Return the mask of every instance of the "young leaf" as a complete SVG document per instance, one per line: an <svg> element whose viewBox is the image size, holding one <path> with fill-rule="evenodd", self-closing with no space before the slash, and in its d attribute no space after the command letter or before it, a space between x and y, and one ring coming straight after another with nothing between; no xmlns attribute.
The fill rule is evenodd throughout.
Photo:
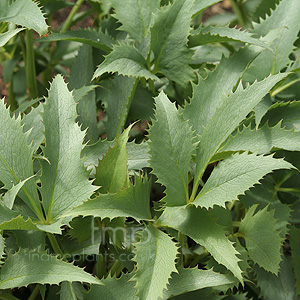
<svg viewBox="0 0 300 300"><path fill-rule="evenodd" d="M101 281L72 264L63 261L54 256L49 255L45 252L33 251L28 251L21 249L20 251L14 254L9 254L1 270L0 275L1 276L0 289L10 289L12 288L26 286L33 283L48 284L58 284L63 281L78 281L96 284L101 284Z"/></svg>
<svg viewBox="0 0 300 300"><path fill-rule="evenodd" d="M242 234L246 241L246 246L250 258L261 267L270 272L277 274L279 270L279 265L281 261L281 256L280 251L282 240L279 233L275 228L276 224L276 220L274 218L274 212L269 212L267 207L259 211L254 215L257 205L253 205L248 211L242 221L238 232Z"/></svg>
<svg viewBox="0 0 300 300"><path fill-rule="evenodd" d="M115 42L109 35L104 33L100 30L96 31L91 29L78 29L80 30L69 31L61 33L53 33L47 36L48 37L43 37L37 40L37 42L42 42L65 41L70 41L79 42L99 49L104 51L108 53L112 51L112 47Z"/></svg>
<svg viewBox="0 0 300 300"><path fill-rule="evenodd" d="M3 205L9 208L9 209L13 209L12 208L14 204L15 199L20 190L28 180L29 180L34 177L32 176L22 181L17 184L12 186L5 194L2 199L3 201Z"/></svg>
<svg viewBox="0 0 300 300"><path fill-rule="evenodd" d="M4 33L1 33L0 36L0 47L2 47L14 36L21 31L25 29L26 28L18 28L16 29L10 30Z"/></svg>
<svg viewBox="0 0 300 300"><path fill-rule="evenodd" d="M153 169L154 174L158 176L158 181L166 186L166 196L164 200L169 206L182 205L186 204L188 197L188 171L192 154L195 148L195 144L193 142L193 133L189 125L179 113L174 104L170 102L166 95L162 92L156 99L156 119L151 126L149 131L150 164Z"/></svg>
<svg viewBox="0 0 300 300"><path fill-rule="evenodd" d="M84 133L75 122L77 116L76 111L76 105L73 98L66 85L62 76L57 75L52 83L49 91L49 95L44 106L43 119L45 130L46 145L43 149L44 156L50 161L50 165L47 161L41 161L42 167L42 174L41 178L42 186L41 192L43 199L43 204L48 221L52 221L73 207L77 206L89 198L96 188L92 186L88 178L89 174L84 167L83 161L80 157L83 144Z"/></svg>
<svg viewBox="0 0 300 300"><path fill-rule="evenodd" d="M158 297L162 297L164 287L165 289L172 272L177 272L175 265L175 261L177 253L177 248L175 244L168 235L163 232L152 225L148 225L144 231L142 231L140 241L135 246L135 257L132 259L137 262L137 268L134 276L130 281L136 281L136 287L138 291L136 295L140 297L140 299L148 300L157 299Z"/></svg>
<svg viewBox="0 0 300 300"><path fill-rule="evenodd" d="M140 78L138 77L143 77L147 79L158 80L159 82L159 78L148 70L146 61L142 54L135 47L125 43L114 46L112 52L106 56L104 62L99 65L96 70L94 74L92 79L96 78L107 72L117 72L121 75L130 76Z"/></svg>
<svg viewBox="0 0 300 300"><path fill-rule="evenodd" d="M102 82L101 83L102 88L98 94L99 99L105 104L105 109L107 116L107 121L105 121L106 133L109 140L112 140L119 135L122 131L124 127L133 97L137 86L138 80L135 78L133 78L120 75Z"/></svg>
<svg viewBox="0 0 300 300"><path fill-rule="evenodd" d="M84 299L87 300L93 300L97 299L101 294L101 300L116 300L123 299L138 300L139 298L135 295L137 291L134 287L134 282L128 281L129 277L127 274L123 274L120 278L114 278L108 277L102 280L105 285L92 285L91 288L87 294Z"/></svg>
<svg viewBox="0 0 300 300"><path fill-rule="evenodd" d="M296 284L297 294L300 295L300 229L299 229L294 226L293 225L290 231L290 243L291 249L292 259L294 266L294 271L296 279Z"/></svg>
<svg viewBox="0 0 300 300"><path fill-rule="evenodd" d="M224 96L220 105L212 116L209 122L203 131L200 143L198 144L195 176L197 179L196 183L202 175L208 163L217 150L226 139L247 115L276 83L286 76L285 74L276 74L278 75L270 76L262 81L253 84L244 89L240 84L234 93L231 93L229 97Z"/></svg>
<svg viewBox="0 0 300 300"><path fill-rule="evenodd" d="M94 68L93 62L92 47L86 45L82 45L80 49L72 67L70 71L69 84L69 89L79 89L86 85L90 83L93 74ZM83 97L77 104L78 120L80 125L82 125L82 129L87 129L86 137L86 141L93 143L98 141L98 136L96 108L95 91L91 90L88 94ZM75 100L76 102L75 96L73 94ZM80 76L77 75L80 74Z"/></svg>
<svg viewBox="0 0 300 300"><path fill-rule="evenodd" d="M10 1L2 1L5 3L0 12L0 22L9 22L18 25L23 26L29 29L32 29L39 33L40 36L47 33L48 27L45 21L45 18L41 10L36 2L31 0L16 0L10 4Z"/></svg>
<svg viewBox="0 0 300 300"><path fill-rule="evenodd" d="M247 47L240 50L228 58L223 57L220 63L213 72L208 74L208 76L204 81L200 76L198 85L193 85L193 95L190 103L186 103L183 111L183 115L186 120L188 120L198 135L201 135L204 129L207 125L214 114L217 108L221 105L224 95L229 95L238 82L244 71L251 62L260 52L263 49L259 47Z"/></svg>
<svg viewBox="0 0 300 300"><path fill-rule="evenodd" d="M21 121L20 116L16 119L10 117L10 113L3 101L0 101L0 128L2 128L2 133L0 136L0 176L1 180L5 185L7 189L26 179L33 176L33 164L32 160L33 148L28 143L28 133L23 133L23 129L21 125ZM42 214L39 199L34 180L30 180L24 184L20 193L20 196L31 209L39 216Z"/></svg>
<svg viewBox="0 0 300 300"><path fill-rule="evenodd" d="M201 45L209 43L222 42L230 42L234 41L246 43L255 45L264 48L268 49L272 52L272 48L271 48L263 42L256 38L252 37L253 34L246 31L242 31L236 28L231 28L227 26L223 27L211 26L204 27L201 25L194 31L190 34L189 39L188 45L191 47L195 47Z"/></svg>
<svg viewBox="0 0 300 300"><path fill-rule="evenodd" d="M281 122L273 127L269 127L267 123L257 130L255 129L251 129L251 125L244 127L242 131L238 131L235 135L231 135L228 140L222 148L217 152L224 152L228 151L232 152L239 151L249 151L261 154L270 152L274 148L278 148L293 151L300 151L300 146L298 141L300 137L300 132L292 130L287 130L281 127Z"/></svg>
<svg viewBox="0 0 300 300"><path fill-rule="evenodd" d="M162 73L171 80L181 84L186 82L193 78L193 69L188 65L191 61L192 55L192 51L186 47L188 37L190 30L190 22L192 15L193 0L175 0L173 4L163 7L157 12L154 18L153 25L151 28L151 42L150 46L155 56L155 63L154 72L158 71Z"/></svg>
<svg viewBox="0 0 300 300"><path fill-rule="evenodd" d="M213 271L212 269L208 270L200 270L197 268L189 269L185 269L181 267L178 270L179 273L173 273L169 284L167 289L164 293L164 299L165 299L189 292L209 287L216 287L224 285L233 284L238 284L237 279L230 274L221 274Z"/></svg>
<svg viewBox="0 0 300 300"><path fill-rule="evenodd" d="M222 226L218 225L210 216L209 212L200 208L190 207L167 207L158 221L159 224L173 228L190 237L196 242L206 248L212 255L217 262L223 265L227 268L238 278L240 282L243 282L242 272L237 263L241 260L235 255L239 254L235 249L230 241L226 237Z"/></svg>
<svg viewBox="0 0 300 300"><path fill-rule="evenodd" d="M148 181L135 177L135 185L131 185L127 188L125 188L115 194L101 194L95 198L88 201L79 206L74 208L63 215L63 217L69 216L76 217L80 215L85 216L90 216L113 219L119 217L132 217L139 221L142 220L147 220L151 219L150 208L150 186Z"/></svg>
<svg viewBox="0 0 300 300"><path fill-rule="evenodd" d="M223 161L215 168L207 181L193 203L196 206L211 208L216 204L225 208L225 203L233 200L237 200L238 196L243 193L259 181L262 177L276 169L289 169L294 167L289 163L281 159L275 159L271 156L259 156L245 152L242 154L238 154L238 153Z"/></svg>
<svg viewBox="0 0 300 300"><path fill-rule="evenodd" d="M124 187L128 185L129 179L128 175L127 158L127 153L126 144L128 140L129 133L133 125L131 125L118 137L115 145L111 148L108 151L99 162L98 166L96 168L96 177L95 184L101 186L101 193L115 193Z"/></svg>
<svg viewBox="0 0 300 300"><path fill-rule="evenodd" d="M128 32L131 37L136 41L140 41L147 36L151 21L152 17L152 13L156 11L160 6L160 0L130 0L124 1L112 0L112 5L115 10L115 13L114 17L118 19L123 25L118 29Z"/></svg>

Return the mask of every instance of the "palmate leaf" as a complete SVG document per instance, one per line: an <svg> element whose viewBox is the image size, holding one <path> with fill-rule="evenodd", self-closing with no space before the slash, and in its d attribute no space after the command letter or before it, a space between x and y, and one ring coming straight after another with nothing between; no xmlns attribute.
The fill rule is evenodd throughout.
<svg viewBox="0 0 300 300"><path fill-rule="evenodd" d="M99 162L96 168L96 177L95 184L101 186L100 193L115 193L124 187L127 187L129 183L128 169L127 164L127 150L126 146L132 125L131 125L118 137L114 146L107 151L107 152Z"/></svg>
<svg viewBox="0 0 300 300"><path fill-rule="evenodd" d="M152 13L156 11L160 6L160 0L126 0L124 1L112 0L112 6L115 10L114 17L118 19L123 25L118 29L128 32L133 39L137 41L140 41L147 36L151 21L152 17Z"/></svg>
<svg viewBox="0 0 300 300"><path fill-rule="evenodd" d="M261 267L270 272L277 274L279 270L279 266L281 259L281 254L280 252L281 244L283 240L280 236L279 232L275 228L276 224L276 220L274 218L274 211L267 211L268 207L261 210L254 214L257 208L257 205L253 205L247 212L240 225L239 232L245 239L246 243L246 247L250 258Z"/></svg>
<svg viewBox="0 0 300 300"><path fill-rule="evenodd" d="M106 133L109 140L113 139L120 134L124 127L130 107L137 85L138 79L130 77L120 75L113 78L101 82L101 89L98 94L98 96L102 103L104 103L107 116L107 121L105 121Z"/></svg>
<svg viewBox="0 0 300 300"><path fill-rule="evenodd" d="M266 123L267 121L270 126L275 126L278 122L282 121L282 126L285 126L287 130L288 129L295 129L296 131L300 131L300 120L299 116L300 110L300 101L294 101L290 102L278 102L273 104L269 109L265 115L262 120L262 124Z"/></svg>
<svg viewBox="0 0 300 300"><path fill-rule="evenodd" d="M230 241L226 237L222 227L211 217L209 212L200 208L198 208L191 206L193 207L167 207L158 221L159 224L173 228L190 237L196 242L206 248L211 254L217 262L223 265L233 273L238 278L240 282L243 282L242 272L237 263L241 260L235 255L239 254L235 249Z"/></svg>
<svg viewBox="0 0 300 300"><path fill-rule="evenodd" d="M33 148L28 143L28 137L29 133L24 133L21 124L20 116L16 119L10 117L10 113L3 101L0 101L0 126L2 129L2 133L0 136L0 179L5 185L7 189L26 179L33 176L33 164L32 160ZM38 216L42 216L40 204L36 188L34 179L31 179L23 185L22 190L19 194L24 201Z"/></svg>
<svg viewBox="0 0 300 300"><path fill-rule="evenodd" d="M289 169L294 167L289 163L281 159L275 159L271 156L259 156L245 152L242 154L236 154L223 161L215 168L207 181L193 203L196 206L211 208L215 205L218 205L224 207L226 202L238 199L238 195L242 194L259 181L262 177L276 169Z"/></svg>
<svg viewBox="0 0 300 300"><path fill-rule="evenodd" d="M10 1L3 1L5 5L1 6L0 17L0 22L9 22L18 25L23 26L29 29L32 29L39 33L40 36L47 33L48 27L45 21L45 18L41 10L36 2L31 0L16 0L9 5Z"/></svg>
<svg viewBox="0 0 300 300"><path fill-rule="evenodd" d="M78 281L96 284L101 284L101 281L72 264L63 261L54 256L52 256L44 252L34 251L29 251L21 249L20 251L14 254L9 254L0 272L0 289L10 289L12 288L26 286L33 283L48 284L58 284L63 281Z"/></svg>
<svg viewBox="0 0 300 300"><path fill-rule="evenodd" d="M183 115L186 120L188 120L198 135L201 135L205 126L209 123L210 118L214 115L216 110L220 105L225 95L228 95L237 84L244 71L254 58L262 51L262 47L245 47L228 58L223 57L220 63L213 72L208 74L208 77L204 80L200 77L198 85L193 84L193 95L190 103L186 103L183 111Z"/></svg>
<svg viewBox="0 0 300 300"><path fill-rule="evenodd" d="M263 42L256 38L252 37L253 34L246 31L242 31L236 28L231 28L228 26L223 27L211 26L204 27L202 26L198 26L200 27L190 33L188 45L191 47L195 47L201 45L209 43L222 42L230 42L234 41L246 43L251 44L265 48L273 51L270 47Z"/></svg>
<svg viewBox="0 0 300 300"><path fill-rule="evenodd" d="M161 8L155 15L151 29L151 42L150 47L154 54L155 58L155 65L154 70L163 73L165 76L181 85L189 80L193 78L193 69L188 65L191 61L192 55L192 51L186 47L188 37L190 30L190 22L192 15L193 0L175 0L173 4L170 4Z"/></svg>
<svg viewBox="0 0 300 300"><path fill-rule="evenodd" d="M150 186L147 179L143 180L137 177L135 179L135 185L131 184L128 188L125 188L115 194L101 194L96 197L85 202L81 205L72 209L64 214L63 217L76 217L80 215L85 216L90 216L113 219L119 217L131 217L137 220L147 220L151 219L150 208Z"/></svg>
<svg viewBox="0 0 300 300"><path fill-rule="evenodd" d="M121 299L136 300L140 299L135 295L137 291L134 287L135 283L129 280L132 274L123 274L120 278L108 277L102 280L104 285L92 285L88 293L84 296L84 300L93 300L97 299L101 294L101 300L119 300Z"/></svg>
<svg viewBox="0 0 300 300"><path fill-rule="evenodd" d="M115 44L115 42L107 33L103 33L100 29L99 31L90 29L81 29L77 30L69 31L61 33L53 33L45 37L40 38L35 42L42 42L65 41L70 41L79 42L102 50L108 53L111 52L113 44Z"/></svg>
<svg viewBox="0 0 300 300"><path fill-rule="evenodd" d="M253 32L259 35L265 36L266 35L273 30L279 29L280 30L275 40L271 46L273 48L275 55L268 51L263 51L255 60L251 66L247 71L244 78L248 81L260 80L272 72L272 74L279 72L282 68L286 67L290 60L289 56L294 49L294 43L298 37L298 34L300 29L300 25L298 21L298 17L300 13L300 2L292 0L282 0L271 13L271 16L267 16L265 20L261 19L259 24L253 23Z"/></svg>
<svg viewBox="0 0 300 300"><path fill-rule="evenodd" d="M296 286L297 294L300 295L300 229L295 227L293 225L290 231L290 242L292 258L294 270L294 272L296 279Z"/></svg>
<svg viewBox="0 0 300 300"><path fill-rule="evenodd" d="M135 246L135 257L132 259L137 262L137 268L134 276L131 280L137 282L135 287L136 287L138 291L136 295L141 299L148 300L157 299L158 297L162 297L164 287L165 289L172 272L177 272L175 265L175 261L177 253L177 248L175 244L169 236L150 224L142 231L140 241Z"/></svg>
<svg viewBox="0 0 300 300"><path fill-rule="evenodd" d="M292 130L287 130L281 127L282 123L280 122L273 127L269 127L267 123L257 130L255 129L251 129L251 125L242 129L242 131L238 131L235 135L231 135L228 140L222 148L217 152L228 152L245 151L249 151L261 154L270 152L274 148L278 148L293 151L300 151L300 145L299 140L300 136L300 132Z"/></svg>
<svg viewBox="0 0 300 300"><path fill-rule="evenodd" d="M276 75L270 76L262 81L253 84L244 89L239 85L236 91L228 96L230 97L224 96L220 105L212 116L207 125L204 129L197 149L195 178L197 178L197 182L201 177L208 163L217 150L238 125L276 83L286 76L283 74L278 74Z"/></svg>
<svg viewBox="0 0 300 300"><path fill-rule="evenodd" d="M2 47L14 36L21 31L25 29L26 28L18 28L16 29L10 30L4 33L1 33L0 36L0 47Z"/></svg>
<svg viewBox="0 0 300 300"><path fill-rule="evenodd" d="M84 167L83 161L80 157L83 144L84 133L75 122L77 116L76 111L76 105L73 98L66 85L62 76L57 75L53 81L49 91L49 95L44 106L43 121L45 128L45 133L46 145L43 149L44 156L49 160L50 164L47 161L41 160L42 170L41 182L42 184L41 192L43 200L43 204L48 221L52 221L73 207L77 206L89 198L96 188L92 186L88 178L89 174Z"/></svg>
<svg viewBox="0 0 300 300"><path fill-rule="evenodd" d="M192 155L195 148L195 144L193 144L193 133L189 125L179 113L174 104L170 102L166 95L162 92L156 99L156 118L149 130L150 165L153 169L153 173L158 177L158 181L166 186L166 197L163 199L169 206L182 205L186 204L188 199L188 171Z"/></svg>
<svg viewBox="0 0 300 300"><path fill-rule="evenodd" d="M148 70L147 63L145 59L138 49L133 46L126 43L122 43L113 47L113 51L105 57L104 62L99 65L96 70L94 74L92 79L96 78L107 72L118 72L118 74L127 76L136 77L143 77L147 79L158 80L159 82L159 78Z"/></svg>
<svg viewBox="0 0 300 300"><path fill-rule="evenodd" d="M168 299L168 298L189 292L209 287L216 287L224 285L233 284L238 284L238 280L230 274L221 274L213 271L212 269L208 270L200 270L197 268L189 269L185 269L181 267L178 270L179 273L173 273L169 284L166 292L165 290L163 299Z"/></svg>

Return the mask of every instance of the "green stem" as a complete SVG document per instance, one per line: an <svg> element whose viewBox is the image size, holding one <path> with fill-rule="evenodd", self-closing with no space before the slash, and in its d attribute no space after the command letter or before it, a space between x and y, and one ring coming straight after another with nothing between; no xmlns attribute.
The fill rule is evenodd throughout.
<svg viewBox="0 0 300 300"><path fill-rule="evenodd" d="M297 79L296 79L292 81L280 86L276 89L275 90L270 92L270 96L273 97L277 95L279 93L283 91L294 84L300 81L300 78L299 78Z"/></svg>
<svg viewBox="0 0 300 300"><path fill-rule="evenodd" d="M13 76L12 78L9 85L8 94L8 103L10 107L10 110L13 111L17 109L18 107L18 105L15 98L13 91Z"/></svg>
<svg viewBox="0 0 300 300"><path fill-rule="evenodd" d="M236 1L237 0L231 0L231 5L233 10L237 17L239 23L243 28L246 24L246 23L242 10L240 6Z"/></svg>
<svg viewBox="0 0 300 300"><path fill-rule="evenodd" d="M280 187L276 189L278 193L279 192L300 192L300 189L294 188L282 188Z"/></svg>
<svg viewBox="0 0 300 300"><path fill-rule="evenodd" d="M73 19L75 15L78 11L81 5L83 4L84 0L77 0L76 4L73 7L65 22L62 27L61 32L63 32L67 31L70 27L72 23Z"/></svg>
<svg viewBox="0 0 300 300"><path fill-rule="evenodd" d="M38 296L40 292L39 285L37 284L33 290L29 298L27 299L30 300L35 300L37 296Z"/></svg>
<svg viewBox="0 0 300 300"><path fill-rule="evenodd" d="M103 250L102 252L101 250L98 256L98 260L96 264L96 276L100 279L106 275L107 271L107 263L103 254Z"/></svg>
<svg viewBox="0 0 300 300"><path fill-rule="evenodd" d="M63 257L63 252L60 247L54 235L55 234L49 233L47 231L47 236L53 249L55 253L59 255L59 257Z"/></svg>
<svg viewBox="0 0 300 300"><path fill-rule="evenodd" d="M39 98L38 97L38 92L36 74L35 58L34 54L33 41L33 31L31 30L27 30L26 33L26 45L25 62L25 66L27 81L27 86L29 91L29 95L31 99Z"/></svg>
<svg viewBox="0 0 300 300"><path fill-rule="evenodd" d="M239 221L232 221L233 228L234 227L240 227L241 222Z"/></svg>

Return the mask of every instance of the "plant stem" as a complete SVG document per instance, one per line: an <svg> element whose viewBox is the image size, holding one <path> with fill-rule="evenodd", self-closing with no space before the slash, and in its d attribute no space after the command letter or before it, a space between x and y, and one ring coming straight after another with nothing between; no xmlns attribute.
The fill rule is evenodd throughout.
<svg viewBox="0 0 300 300"><path fill-rule="evenodd" d="M240 6L241 5L237 3L236 0L231 0L231 5L233 10L237 17L239 23L243 28L246 24L245 18L243 14L242 9Z"/></svg>
<svg viewBox="0 0 300 300"><path fill-rule="evenodd" d="M49 233L47 231L47 236L53 249L55 253L59 255L59 257L63 257L63 252L60 247L54 235L55 234Z"/></svg>
<svg viewBox="0 0 300 300"><path fill-rule="evenodd" d="M65 22L62 27L61 32L63 32L67 31L70 27L72 23L73 19L73 18L78 11L81 5L83 4L84 0L77 0L76 4L73 7Z"/></svg>
<svg viewBox="0 0 300 300"><path fill-rule="evenodd" d="M35 300L37 296L38 296L40 292L39 286L37 283L31 294L29 298L27 299L30 300Z"/></svg>
<svg viewBox="0 0 300 300"><path fill-rule="evenodd" d="M35 60L33 44L33 31L31 30L27 30L26 33L26 45L25 62L25 66L27 81L27 86L29 91L29 95L31 99L39 98L38 97L38 92L36 74Z"/></svg>
<svg viewBox="0 0 300 300"><path fill-rule="evenodd" d="M13 76L9 84L8 95L8 105L10 106L10 110L13 111L17 109L18 107L18 105L15 98L13 91Z"/></svg>
<svg viewBox="0 0 300 300"><path fill-rule="evenodd" d="M279 192L298 192L299 194L300 190L300 189L294 188L282 188L280 187L276 189L278 193Z"/></svg>
<svg viewBox="0 0 300 300"><path fill-rule="evenodd" d="M96 265L96 274L99 279L100 279L106 275L107 271L107 264L105 258L103 254L103 251L100 250L100 252L98 256L98 259Z"/></svg>
<svg viewBox="0 0 300 300"><path fill-rule="evenodd" d="M270 96L273 97L279 93L283 91L294 84L300 81L300 78L294 80L290 82L289 82L286 84L280 86L276 89L275 90L270 92Z"/></svg>

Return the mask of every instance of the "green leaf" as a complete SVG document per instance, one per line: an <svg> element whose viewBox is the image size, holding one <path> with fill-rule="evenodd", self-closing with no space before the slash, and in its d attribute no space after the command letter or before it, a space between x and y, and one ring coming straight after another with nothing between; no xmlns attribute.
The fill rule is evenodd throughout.
<svg viewBox="0 0 300 300"><path fill-rule="evenodd" d="M204 81L200 76L198 85L193 84L193 95L190 103L186 103L183 111L183 115L186 120L188 120L198 135L202 134L204 129L207 125L224 99L224 95L229 95L238 82L244 71L251 62L258 54L263 49L260 47L245 47L228 58L223 57L220 63L213 72L209 73L207 78Z"/></svg>
<svg viewBox="0 0 300 300"><path fill-rule="evenodd" d="M279 270L279 265L281 261L281 254L280 252L282 240L278 231L275 229L276 225L276 221L274 218L274 211L267 211L268 207L261 210L254 214L256 209L257 209L257 205L253 205L247 212L240 225L239 232L245 238L246 242L246 246L250 258L261 267L270 272L277 274Z"/></svg>
<svg viewBox="0 0 300 300"><path fill-rule="evenodd" d="M22 181L17 184L12 186L5 194L2 198L3 202L2 202L4 206L8 207L9 209L13 209L12 208L14 204L15 199L20 190L28 180L32 179L35 176L32 176Z"/></svg>
<svg viewBox="0 0 300 300"><path fill-rule="evenodd" d="M188 172L192 155L195 148L195 144L193 144L193 133L189 125L179 113L174 104L170 102L166 95L162 91L156 99L156 120L152 122L152 125L149 130L149 135L150 161L150 165L153 169L153 173L158 177L158 181L166 186L166 196L163 201L165 201L169 206L182 205L186 204L188 199Z"/></svg>
<svg viewBox="0 0 300 300"><path fill-rule="evenodd" d="M257 130L255 129L251 129L251 124L247 127L243 127L242 131L238 131L235 135L231 135L228 140L222 148L217 152L224 152L229 151L233 152L240 151L249 151L261 154L270 152L274 148L278 148L293 151L300 151L300 146L298 141L300 137L300 132L292 130L287 130L281 127L281 122L280 122L273 127L269 127L267 123Z"/></svg>
<svg viewBox="0 0 300 300"><path fill-rule="evenodd" d="M160 6L160 0L134 0L124 1L112 0L112 5L115 10L114 17L118 19L123 25L118 29L128 32L131 37L136 41L140 41L144 38L146 38L148 33L152 17L152 13L156 11Z"/></svg>
<svg viewBox="0 0 300 300"><path fill-rule="evenodd" d="M265 36L273 30L280 30L271 46L274 51L275 55L268 51L263 51L262 54L257 57L247 72L245 79L248 81L260 80L270 74L270 73L275 74L288 65L290 61L289 55L294 51L294 43L298 37L298 34L300 29L300 25L298 21L298 17L300 13L300 2L292 0L282 0L270 16L267 16L265 20L261 19L259 24L253 24L253 32L259 35Z"/></svg>
<svg viewBox="0 0 300 300"><path fill-rule="evenodd" d="M115 44L115 42L108 34L104 33L100 30L86 29L78 29L80 30L69 31L61 33L53 33L45 37L36 40L36 42L43 42L64 41L68 41L79 42L99 49L104 51L108 53L111 52L113 44Z"/></svg>
<svg viewBox="0 0 300 300"><path fill-rule="evenodd" d="M48 284L58 284L63 281L78 281L96 284L101 284L101 282L93 276L72 264L63 261L54 256L49 255L45 252L33 251L28 251L21 249L20 251L14 254L9 254L1 270L0 275L1 280L0 285L0 289L8 289L25 286L33 283Z"/></svg>
<svg viewBox="0 0 300 300"><path fill-rule="evenodd" d="M262 120L262 124L263 124L268 121L269 126L274 126L281 121L282 121L282 125L286 127L286 129L295 129L296 131L300 131L300 120L299 116L300 110L300 101L293 101L291 102L277 102L272 105Z"/></svg>
<svg viewBox="0 0 300 300"><path fill-rule="evenodd" d="M297 294L300 295L300 229L295 227L293 225L290 231L290 242L292 258L295 276L296 278L296 284Z"/></svg>
<svg viewBox="0 0 300 300"><path fill-rule="evenodd" d="M150 46L155 56L155 61L154 73L158 71L164 74L165 76L181 85L193 78L193 69L188 65L191 61L192 55L192 51L186 47L188 37L190 30L190 23L192 15L193 0L175 0L174 3L163 7L157 12L154 18L153 25L151 28L151 42Z"/></svg>
<svg viewBox="0 0 300 300"><path fill-rule="evenodd" d="M3 102L4 101L0 101L0 128L2 129L2 133L0 136L0 176L1 180L5 185L7 189L26 179L33 176L33 164L32 160L33 148L28 145L28 137L29 133L23 133L23 129L21 125L21 121L20 116L16 119L10 117L10 113ZM39 216L41 216L41 212L40 203L34 180L27 181L22 188L22 192L20 192L20 196L31 209Z"/></svg>
<svg viewBox="0 0 300 300"><path fill-rule="evenodd" d="M140 297L140 299L148 300L157 299L158 297L162 297L164 287L165 289L172 272L177 272L175 265L175 261L177 253L177 248L175 244L169 236L150 224L141 233L140 241L135 246L135 257L132 259L137 262L137 267L135 275L131 280L137 282L135 287L136 287L138 291L136 295Z"/></svg>
<svg viewBox="0 0 300 300"><path fill-rule="evenodd" d="M291 264L290 263L287 258L283 257L283 259L280 264L280 272L277 276L262 269L256 267L255 270L257 280L257 284L260 290L261 297L266 300L282 299L289 300L294 300L298 299L296 295L295 284L295 280Z"/></svg>
<svg viewBox="0 0 300 300"><path fill-rule="evenodd" d="M277 4L282 0L260 0L259 2L258 0L258 5L256 6L252 16L253 21L258 22L260 18L264 18L265 19L267 13L269 16L272 8L273 11L276 7L276 3Z"/></svg>
<svg viewBox="0 0 300 300"><path fill-rule="evenodd" d="M121 133L124 127L130 107L135 91L138 81L137 79L120 75L108 80L101 82L101 86L102 88L98 94L98 98L104 103L105 109L107 116L107 121L105 121L106 132L109 140L113 139Z"/></svg>
<svg viewBox="0 0 300 300"><path fill-rule="evenodd" d="M200 142L198 145L196 163L196 167L195 176L198 182L212 157L221 145L239 124L247 115L259 102L272 87L286 75L284 74L277 74L279 75L270 76L264 80L253 84L244 89L241 84L240 84L235 92L230 94L229 97L224 96L219 107L217 108L203 131Z"/></svg>
<svg viewBox="0 0 300 300"><path fill-rule="evenodd" d="M135 295L137 290L134 287L134 282L128 281L129 277L127 274L123 274L120 278L114 278L108 277L102 280L105 285L92 285L88 293L85 295L84 300L93 300L97 299L101 294L101 300L119 300L121 299L136 300L140 299Z"/></svg>
<svg viewBox="0 0 300 300"><path fill-rule="evenodd" d="M68 282L66 281L61 283L60 298L60 300L83 300L83 291L85 291L84 287L80 283L76 282Z"/></svg>
<svg viewBox="0 0 300 300"><path fill-rule="evenodd" d="M92 91L99 86L97 85L84 85L80 88L74 89L73 92L74 101L77 103L85 99L85 95L86 96Z"/></svg>
<svg viewBox="0 0 300 300"><path fill-rule="evenodd" d="M93 73L94 69L92 47L86 45L82 45L79 50L77 57L75 58L73 66L71 67L69 81L69 89L79 89L90 83ZM78 119L81 129L87 129L87 133L85 139L86 141L90 141L92 143L98 141L97 117L96 100L95 91L92 90L87 94L79 101L77 105ZM76 102L75 96L73 94L75 100Z"/></svg>
<svg viewBox="0 0 300 300"><path fill-rule="evenodd" d="M96 197L85 202L81 205L72 209L63 215L63 217L69 216L76 217L80 215L85 216L90 216L113 219L119 217L131 217L137 220L147 220L151 219L150 208L150 185L146 178L143 180L135 176L135 184L121 190L115 194L100 194Z"/></svg>
<svg viewBox="0 0 300 300"><path fill-rule="evenodd" d="M45 133L46 145L43 149L44 156L50 161L50 165L47 161L41 161L42 167L42 174L41 179L42 187L41 192L43 199L43 204L48 221L52 221L73 207L77 206L88 199L96 188L92 186L88 178L89 174L84 167L83 161L80 157L83 144L84 133L75 122L77 116L76 109L76 105L73 98L66 85L62 76L57 75L53 81L49 91L49 95L44 106L43 121L45 128Z"/></svg>
<svg viewBox="0 0 300 300"><path fill-rule="evenodd" d="M200 270L197 268L189 269L185 269L181 267L178 270L179 274L173 273L167 289L164 293L164 299L168 299L168 298L189 292L209 287L216 287L224 285L233 284L238 284L238 280L230 274L221 274L213 271L212 269L208 270Z"/></svg>
<svg viewBox="0 0 300 300"><path fill-rule="evenodd" d="M0 47L2 47L14 36L21 31L25 29L26 28L18 28L16 29L10 30L4 33L1 33L0 36Z"/></svg>
<svg viewBox="0 0 300 300"><path fill-rule="evenodd" d="M274 51L270 47L263 42L256 38L252 37L253 34L246 31L243 31L237 28L231 28L228 26L222 27L214 26L210 26L204 27L200 25L194 32L193 30L189 37L189 41L188 43L189 47L194 47L210 43L223 42L233 42L233 41L246 43L251 44Z"/></svg>
<svg viewBox="0 0 300 300"><path fill-rule="evenodd" d="M259 156L245 152L242 154L236 154L224 160L215 168L207 181L193 203L196 206L211 208L215 205L218 205L226 208L225 203L230 201L237 200L239 195L243 194L247 190L259 181L262 177L276 169L289 169L294 167L289 163L281 159L274 159L273 156Z"/></svg>
<svg viewBox="0 0 300 300"><path fill-rule="evenodd" d="M197 243L206 248L212 255L217 262L223 265L233 273L238 278L240 282L243 282L242 272L237 263L241 260L235 255L239 254L235 249L230 241L226 237L222 227L211 217L209 212L200 208L190 207L167 207L158 221L159 224L173 228L190 237Z"/></svg>
<svg viewBox="0 0 300 300"><path fill-rule="evenodd" d="M138 144L134 142L129 142L131 143L127 143L128 159L128 170L141 170L146 167L150 167L149 161L150 159L149 150L149 146L148 142L145 142Z"/></svg>
<svg viewBox="0 0 300 300"><path fill-rule="evenodd" d="M117 138L116 143L112 148L110 148L100 161L96 169L96 177L95 184L101 186L101 193L114 193L118 191L124 187L128 185L129 179L128 174L127 157L127 153L126 144L128 140L129 133L133 125L131 125Z"/></svg>
<svg viewBox="0 0 300 300"><path fill-rule="evenodd" d="M114 46L112 52L106 56L104 62L99 65L96 70L94 74L92 79L96 78L107 72L118 72L118 74L127 76L136 77L143 77L147 79L158 80L159 82L159 78L148 70L146 61L142 54L135 47L125 43Z"/></svg>
<svg viewBox="0 0 300 300"><path fill-rule="evenodd" d="M39 33L40 36L47 33L48 27L45 21L45 18L41 10L36 2L31 0L16 0L9 5L10 1L4 1L5 5L1 7L0 16L0 22L9 22L18 25L23 26L29 29L32 29Z"/></svg>
<svg viewBox="0 0 300 300"><path fill-rule="evenodd" d="M45 239L46 235L45 232L41 231L33 230L14 230L13 233L16 238L17 244L19 248L26 249L44 251L45 247Z"/></svg>
<svg viewBox="0 0 300 300"><path fill-rule="evenodd" d="M222 0L196 0L194 1L193 10L193 17L194 17L210 6L217 3L221 1Z"/></svg>
<svg viewBox="0 0 300 300"><path fill-rule="evenodd" d="M258 129L258 128L263 117L271 106L272 106L273 103L269 94L266 96L265 96L263 100L259 102L253 110L255 114L256 129Z"/></svg>
<svg viewBox="0 0 300 300"><path fill-rule="evenodd" d="M45 129L43 124L42 119L41 113L43 112L43 106L41 103L39 106L35 108L33 107L29 113L23 116L21 123L24 127L23 128L24 131L28 131L29 132L28 141L29 144L32 143L33 151L36 152L45 138L44 133Z"/></svg>

